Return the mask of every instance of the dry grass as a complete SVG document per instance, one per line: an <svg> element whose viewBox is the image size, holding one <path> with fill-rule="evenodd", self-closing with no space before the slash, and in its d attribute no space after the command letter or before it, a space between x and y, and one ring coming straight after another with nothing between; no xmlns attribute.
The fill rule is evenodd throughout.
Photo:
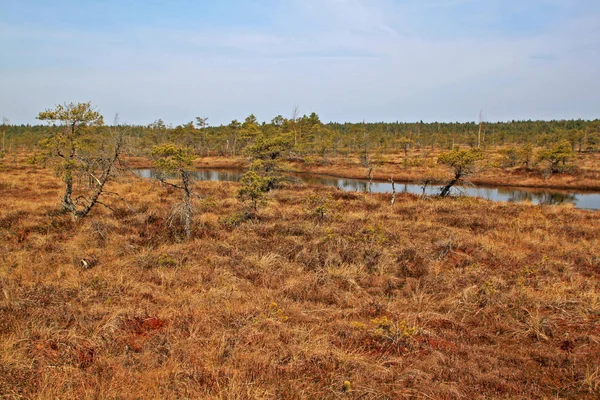
<svg viewBox="0 0 600 400"><path fill-rule="evenodd" d="M124 177L111 188L125 197L131 208L113 199L116 212L96 208L88 219L77 223L56 211L62 186L49 170L10 163L0 173L0 398L78 399L181 398L246 399L262 398L361 399L430 398L598 398L600 394L600 235L597 229L598 214L569 207L541 207L487 202L476 199L423 200L405 195L391 208L387 196L346 193L319 187L292 187L274 193L255 221L241 222L234 217L241 210L233 183L199 182L193 240L185 243L165 225L170 208L180 197L150 182ZM330 210L322 219L306 208L311 195L330 194Z"/></svg>

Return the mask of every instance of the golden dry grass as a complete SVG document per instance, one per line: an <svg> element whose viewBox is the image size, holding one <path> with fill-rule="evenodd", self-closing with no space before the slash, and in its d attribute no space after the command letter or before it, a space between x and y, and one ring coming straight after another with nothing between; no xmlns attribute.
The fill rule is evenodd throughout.
<svg viewBox="0 0 600 400"><path fill-rule="evenodd" d="M193 241L182 241L165 223L169 211L180 195L150 182L124 176L110 187L126 198L129 205L111 199L115 212L99 208L80 223L56 212L62 184L46 169L9 163L0 172L0 398L122 399L185 398L244 399L299 398L322 399L599 398L600 392L600 236L597 229L598 213L563 207L504 204L469 198L425 200L401 195L392 209L387 196L346 193L319 187L292 187L274 192L256 221L239 222L235 217L241 210L234 183L198 182ZM329 211L323 220L309 210L310 196L328 196Z"/></svg>

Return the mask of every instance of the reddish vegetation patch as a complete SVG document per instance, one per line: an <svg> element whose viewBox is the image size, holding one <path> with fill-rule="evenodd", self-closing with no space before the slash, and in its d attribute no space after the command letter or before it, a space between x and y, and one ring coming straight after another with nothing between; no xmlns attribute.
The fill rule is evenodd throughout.
<svg viewBox="0 0 600 400"><path fill-rule="evenodd" d="M129 331L138 335L149 335L161 329L166 325L166 321L160 319L155 317L150 317L144 318L140 317L136 317L125 321L125 330Z"/></svg>
<svg viewBox="0 0 600 400"><path fill-rule="evenodd" d="M30 355L37 361L39 366L63 366L67 365L76 366L83 369L87 368L92 365L96 358L97 354L97 350L90 342L83 340L55 339L50 339L46 340L37 340L30 345Z"/></svg>
<svg viewBox="0 0 600 400"><path fill-rule="evenodd" d="M128 333L123 338L124 344L132 351L137 352L141 352L148 341L158 333L163 331L167 324L167 321L154 317L133 317L135 318L128 319L123 322L123 330Z"/></svg>
<svg viewBox="0 0 600 400"><path fill-rule="evenodd" d="M457 345L454 343L443 339L435 338L430 338L426 340L427 345L431 347L432 349L436 350L453 351L457 349Z"/></svg>

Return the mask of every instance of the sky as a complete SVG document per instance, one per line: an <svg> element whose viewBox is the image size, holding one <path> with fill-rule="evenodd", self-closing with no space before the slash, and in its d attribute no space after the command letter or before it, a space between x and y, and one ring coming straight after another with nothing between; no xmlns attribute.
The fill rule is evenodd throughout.
<svg viewBox="0 0 600 400"><path fill-rule="evenodd" d="M254 113L261 122L279 115L290 118L296 107L302 115L315 111L323 121L477 121L481 112L486 122L525 119L600 119L600 0L169 0L0 0L0 114L14 123L35 123L38 112L62 103L91 101L109 122L117 112L122 123L148 124L159 118L174 125L192 121L196 116L207 117L210 125L226 124Z"/></svg>

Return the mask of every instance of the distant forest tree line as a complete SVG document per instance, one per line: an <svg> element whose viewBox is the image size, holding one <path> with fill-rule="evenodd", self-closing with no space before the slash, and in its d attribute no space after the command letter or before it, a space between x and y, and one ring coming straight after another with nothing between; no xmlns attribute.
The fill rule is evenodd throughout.
<svg viewBox="0 0 600 400"><path fill-rule="evenodd" d="M220 156L233 157L246 154L246 148L254 144L258 138L276 139L285 144L288 157L314 156L319 157L377 154L396 153L406 153L411 149L448 150L457 146L486 148L496 146L529 145L536 147L549 147L559 142L569 141L574 152L595 152L600 150L600 120L573 120L447 123L402 122L354 123L323 123L316 113L295 118L274 117L270 122L259 122L254 115L250 115L242 122L235 120L228 125L210 126L207 118L199 117L186 124L172 126L159 119L147 126L135 125L128 126L126 139L130 155L149 155L155 145L173 143L189 148L197 156ZM52 134L53 130L62 128L45 125L12 125L5 119L1 127L3 152L18 150L35 151L41 142ZM110 129L105 126L96 129Z"/></svg>

